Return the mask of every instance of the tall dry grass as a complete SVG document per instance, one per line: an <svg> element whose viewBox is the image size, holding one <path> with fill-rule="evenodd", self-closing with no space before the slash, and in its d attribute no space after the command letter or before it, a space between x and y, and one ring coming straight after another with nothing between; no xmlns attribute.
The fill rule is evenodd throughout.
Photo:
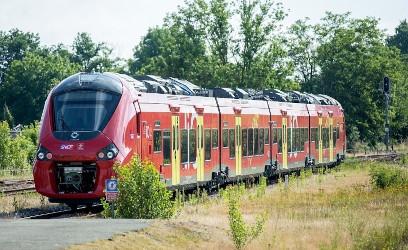
<svg viewBox="0 0 408 250"><path fill-rule="evenodd" d="M319 174L313 174L309 171L303 172L299 177L291 176L287 188L283 182L267 187L265 195L261 196L256 195L256 188L249 190L241 198L240 207L244 220L248 223L254 223L258 214L267 213L267 219L263 233L245 248L250 249L407 249L408 243L408 189L402 186L380 189L373 186L369 175L370 169L378 166L387 167L387 163L373 163L349 161L338 168L326 171ZM190 249L194 248L203 249L235 249L230 237L231 233L228 223L228 212L226 203L220 197L185 206L175 219L157 221L150 227L141 231L113 237L110 241L104 240L72 247L74 249L108 249L112 248L129 249L164 249L173 248Z"/></svg>

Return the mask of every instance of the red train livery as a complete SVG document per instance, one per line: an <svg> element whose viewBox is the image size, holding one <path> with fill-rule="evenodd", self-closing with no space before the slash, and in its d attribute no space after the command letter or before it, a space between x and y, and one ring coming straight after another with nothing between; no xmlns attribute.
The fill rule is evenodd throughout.
<svg viewBox="0 0 408 250"><path fill-rule="evenodd" d="M255 100L145 93L137 91L127 77L115 73L92 74L81 73L69 77L56 86L48 96L41 119L40 143L33 171L37 191L49 198L51 202L64 202L70 204L83 204L97 201L104 196L105 180L113 176L112 166L115 161L125 165L134 155L151 160L156 166L163 181L170 189L222 184L250 176L264 175L268 176L321 164L336 164L344 158L346 136L343 110L340 105L326 105Z"/></svg>

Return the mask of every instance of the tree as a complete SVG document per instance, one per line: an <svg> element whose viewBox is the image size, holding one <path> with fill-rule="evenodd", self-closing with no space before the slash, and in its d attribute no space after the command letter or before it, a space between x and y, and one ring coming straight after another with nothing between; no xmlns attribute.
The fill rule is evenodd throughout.
<svg viewBox="0 0 408 250"><path fill-rule="evenodd" d="M394 46L401 50L401 54L408 56L408 23L406 19L402 21L401 22L395 30L395 35L388 37L387 42L389 46Z"/></svg>
<svg viewBox="0 0 408 250"><path fill-rule="evenodd" d="M108 71L114 67L114 61L110 57L112 49L108 47L105 43L96 43L93 41L88 33L78 33L74 41L72 46L74 53L73 58L73 62L77 63L82 65L82 71L87 72L91 72L95 71L100 72Z"/></svg>
<svg viewBox="0 0 408 250"><path fill-rule="evenodd" d="M257 70L253 70L253 66L263 53L268 49L268 45L272 38L271 36L276 29L279 23L286 16L280 4L276 4L269 0L256 0L252 1L246 0L241 0L236 11L240 18L239 38L235 40L235 46L234 51L240 70L239 74L240 78L239 85L243 87L256 87L257 83L253 80Z"/></svg>
<svg viewBox="0 0 408 250"><path fill-rule="evenodd" d="M14 119L6 103L4 103L3 110L3 115L1 119L0 120L1 121L6 121L8 123L9 127L13 128L14 126Z"/></svg>
<svg viewBox="0 0 408 250"><path fill-rule="evenodd" d="M317 31L321 44L318 48L318 63L321 69L320 75L313 90L318 93L323 93L333 97L341 102L345 111L347 128L357 127L361 139L374 146L380 140L383 134L384 118L383 108L384 102L383 95L378 89L378 85L386 74L394 80L394 86L401 85L400 74L402 67L398 51L385 46L385 36L378 26L378 20L373 18L355 19L350 18L348 13L341 15L328 13Z"/></svg>
<svg viewBox="0 0 408 250"><path fill-rule="evenodd" d="M314 26L307 23L309 19L307 18L304 20L298 20L289 28L287 44L288 46L288 55L292 61L296 69L297 73L296 77L298 81L302 84L304 90L308 83L315 79L314 78L318 76L317 49L318 44Z"/></svg>
<svg viewBox="0 0 408 250"><path fill-rule="evenodd" d="M21 31L17 29L13 29L7 32L0 31L0 84L3 83L6 74L11 64L15 60L21 60L28 51L36 51L39 47L39 36L36 34L28 32L26 33Z"/></svg>
<svg viewBox="0 0 408 250"><path fill-rule="evenodd" d="M0 93L2 93L5 101L8 105L14 117L16 123L28 124L40 118L45 101L49 92L55 84L62 80L66 77L74 73L79 69L78 65L71 63L68 58L53 54L43 55L37 53L27 52L24 58L20 60L14 60L9 69L4 83L0 87Z"/></svg>

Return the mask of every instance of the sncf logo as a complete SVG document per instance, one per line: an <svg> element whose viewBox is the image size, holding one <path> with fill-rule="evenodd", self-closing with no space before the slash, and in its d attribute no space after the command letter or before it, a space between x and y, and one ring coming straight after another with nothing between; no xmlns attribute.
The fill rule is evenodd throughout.
<svg viewBox="0 0 408 250"><path fill-rule="evenodd" d="M64 144L60 146L60 149L63 150L72 150L74 146L74 145L71 144L65 145Z"/></svg>

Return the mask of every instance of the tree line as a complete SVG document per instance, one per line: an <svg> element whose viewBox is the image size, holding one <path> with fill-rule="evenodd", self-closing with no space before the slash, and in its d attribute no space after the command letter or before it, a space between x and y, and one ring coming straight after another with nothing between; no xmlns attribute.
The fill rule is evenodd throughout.
<svg viewBox="0 0 408 250"><path fill-rule="evenodd" d="M204 88L219 86L261 89L274 88L285 90L298 90L329 95L341 102L346 114L347 131L352 141L362 141L372 146L381 141L384 134L384 96L380 89L383 77L388 76L392 80L391 123L392 138L401 141L408 137L408 26L406 19L400 22L393 35L389 36L379 27L380 20L372 17L352 18L350 13L336 14L329 12L316 24L312 24L307 18L297 21L288 27L282 25L288 13L282 4L269 0L188 0L176 11L167 15L160 26L151 27L134 48L133 58L112 58L112 49L105 43L94 42L88 33L78 33L72 45L43 46L38 35L18 30L0 31L0 103L3 107L0 116L0 120L6 120L10 126L20 123L27 124L40 119L46 96L53 86L64 78L78 71L89 72L115 71L132 75L150 74L187 79Z"/></svg>

